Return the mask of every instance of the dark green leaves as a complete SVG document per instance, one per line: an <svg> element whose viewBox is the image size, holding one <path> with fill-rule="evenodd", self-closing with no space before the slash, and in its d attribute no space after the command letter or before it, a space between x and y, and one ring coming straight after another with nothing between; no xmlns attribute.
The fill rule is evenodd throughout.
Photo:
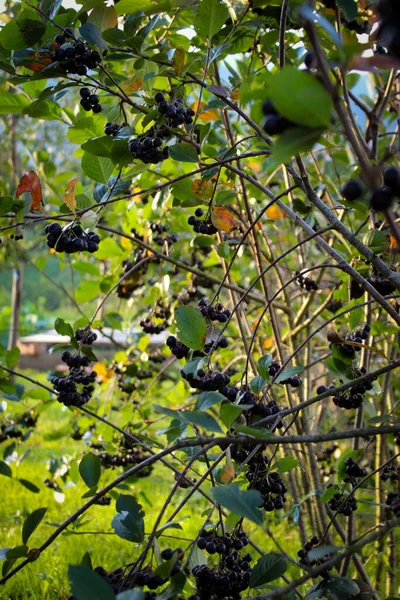
<svg viewBox="0 0 400 600"><path fill-rule="evenodd" d="M279 377L276 378L274 383L280 383L285 380L301 373L304 371L304 367L300 366L294 366L286 369L277 376Z"/></svg>
<svg viewBox="0 0 400 600"><path fill-rule="evenodd" d="M213 417L200 411L182 411L172 410L155 404L154 407L155 410L173 418L178 420L187 425L196 425L210 431L221 433L222 431L220 427Z"/></svg>
<svg viewBox="0 0 400 600"><path fill-rule="evenodd" d="M79 600L115 600L114 592L107 582L99 575L86 566L80 565L75 566L71 565L68 569L68 575L71 582L71 593Z"/></svg>
<svg viewBox="0 0 400 600"><path fill-rule="evenodd" d="M356 0L337 0L337 3L342 10L343 10L346 20L350 21L356 18L358 12L358 8L356 2Z"/></svg>
<svg viewBox="0 0 400 600"><path fill-rule="evenodd" d="M90 152L85 152L82 157L81 166L84 173L91 179L97 182L101 183L106 184L114 169L114 165L110 159L105 157L99 157L89 153Z"/></svg>
<svg viewBox="0 0 400 600"><path fill-rule="evenodd" d="M22 534L22 540L23 544L26 544L30 537L39 525L47 511L47 508L39 508L28 515L25 520L23 525Z"/></svg>
<svg viewBox="0 0 400 600"><path fill-rule="evenodd" d="M274 145L271 155L276 161L284 163L289 162L291 158L297 154L310 151L320 138L322 130L302 127L292 127L279 136Z"/></svg>
<svg viewBox="0 0 400 600"><path fill-rule="evenodd" d="M185 142L181 142L170 147L170 157L175 160L179 162L191 162L196 163L198 160L198 156L196 150L194 146Z"/></svg>
<svg viewBox="0 0 400 600"><path fill-rule="evenodd" d="M73 330L71 325L62 319L61 318L57 318L55 322L54 327L56 331L59 335L73 337L74 335Z"/></svg>
<svg viewBox="0 0 400 600"><path fill-rule="evenodd" d="M198 7L198 15L195 21L195 29L200 36L210 39L218 32L219 32L229 15L226 5L220 0L201 0Z"/></svg>
<svg viewBox="0 0 400 600"><path fill-rule="evenodd" d="M100 478L101 474L101 463L100 458L96 455L89 453L84 456L81 461L79 465L79 472L86 485L91 489L96 487Z"/></svg>
<svg viewBox="0 0 400 600"><path fill-rule="evenodd" d="M116 506L118 513L112 520L112 526L118 536L129 541L136 542L142 542L144 539L144 512L141 506L133 496L121 494L116 502Z"/></svg>
<svg viewBox="0 0 400 600"><path fill-rule="evenodd" d="M201 411L205 411L212 406L216 404L220 404L226 399L223 395L218 392L204 392L200 394L196 403L196 409Z"/></svg>
<svg viewBox="0 0 400 600"><path fill-rule="evenodd" d="M249 586L251 588L256 588L275 580L282 576L287 571L287 562L282 556L273 552L272 553L262 556L255 565L252 571Z"/></svg>
<svg viewBox="0 0 400 600"><path fill-rule="evenodd" d="M306 596L306 598L329 598L332 600L349 600L360 593L360 588L354 580L348 577L343 577L332 575L326 580L324 580L315 586Z"/></svg>
<svg viewBox="0 0 400 600"><path fill-rule="evenodd" d="M333 106L331 98L321 83L314 77L310 74L304 71L300 71L293 67L288 67L275 74L271 80L269 91L270 97L277 110L286 118L302 126L313 128L324 128L328 127L331 119L331 113Z"/></svg>
<svg viewBox="0 0 400 600"><path fill-rule="evenodd" d="M188 306L180 306L175 313L176 324L179 330L178 335L181 342L190 348L196 350L202 350L206 334L206 323L203 317L195 308Z"/></svg>
<svg viewBox="0 0 400 600"><path fill-rule="evenodd" d="M237 484L234 484L225 486L212 488L211 493L215 500L224 507L242 517L246 518L255 523L261 525L263 521L262 513L259 507L262 505L262 498L260 492L253 490L242 491Z"/></svg>
<svg viewBox="0 0 400 600"><path fill-rule="evenodd" d="M0 461L0 475L6 476L8 477L12 477L12 473L11 469L7 463L3 461Z"/></svg>
<svg viewBox="0 0 400 600"><path fill-rule="evenodd" d="M18 362L20 355L20 351L18 347L14 347L12 348L6 352L5 357L6 364L8 368L12 369Z"/></svg>

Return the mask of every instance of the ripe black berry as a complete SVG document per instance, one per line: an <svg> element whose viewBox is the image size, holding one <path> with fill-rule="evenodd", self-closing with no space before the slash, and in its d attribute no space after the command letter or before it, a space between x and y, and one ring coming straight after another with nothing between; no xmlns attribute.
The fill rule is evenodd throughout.
<svg viewBox="0 0 400 600"><path fill-rule="evenodd" d="M393 198L393 192L391 188L387 187L379 187L374 191L370 201L370 205L371 209L377 212L387 211L391 206Z"/></svg>
<svg viewBox="0 0 400 600"><path fill-rule="evenodd" d="M342 195L346 200L350 201L354 201L358 199L362 196L363 189L361 183L358 179L354 179L347 182L342 189Z"/></svg>

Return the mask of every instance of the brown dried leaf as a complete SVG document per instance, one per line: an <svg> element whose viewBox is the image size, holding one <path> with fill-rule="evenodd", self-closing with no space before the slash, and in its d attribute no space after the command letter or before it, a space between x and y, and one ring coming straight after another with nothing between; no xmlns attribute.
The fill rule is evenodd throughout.
<svg viewBox="0 0 400 600"><path fill-rule="evenodd" d="M124 91L128 94L138 90L142 88L143 82L143 78L140 76L134 76L130 78L123 82L122 86L121 86Z"/></svg>
<svg viewBox="0 0 400 600"><path fill-rule="evenodd" d="M41 207L42 201L42 190L40 181L38 176L35 171L30 170L22 176L16 191L16 197L19 198L23 193L27 192L31 192L32 197L32 201L30 209L31 212L43 212Z"/></svg>
<svg viewBox="0 0 400 600"><path fill-rule="evenodd" d="M230 232L239 226L239 221L235 217L231 211L227 208L220 206L215 206L212 210L211 216L211 220L214 226L220 231L228 233Z"/></svg>
<svg viewBox="0 0 400 600"><path fill-rule="evenodd" d="M234 479L235 475L235 471L233 463L229 463L221 470L220 475L220 477L221 481L225 484L229 483Z"/></svg>
<svg viewBox="0 0 400 600"><path fill-rule="evenodd" d="M67 184L66 189L64 195L64 202L68 207L71 211L75 212L76 208L76 198L75 196L78 179L74 178Z"/></svg>

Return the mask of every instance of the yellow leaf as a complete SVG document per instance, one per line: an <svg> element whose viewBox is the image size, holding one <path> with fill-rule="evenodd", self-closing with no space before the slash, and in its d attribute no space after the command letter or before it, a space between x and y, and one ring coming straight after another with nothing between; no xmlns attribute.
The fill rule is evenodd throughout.
<svg viewBox="0 0 400 600"><path fill-rule="evenodd" d="M258 174L261 170L261 165L258 163L254 161L250 161L247 163L249 168L253 170L254 172L258 172Z"/></svg>
<svg viewBox="0 0 400 600"><path fill-rule="evenodd" d="M176 49L173 56L173 67L176 74L179 75L181 72L185 63L185 59L186 55L185 49L180 46L176 48Z"/></svg>
<svg viewBox="0 0 400 600"><path fill-rule="evenodd" d="M266 338L263 343L263 348L267 350L271 349L274 343L274 340L272 336L267 338Z"/></svg>
<svg viewBox="0 0 400 600"><path fill-rule="evenodd" d="M128 94L134 92L142 88L143 83L143 79L141 76L137 76L137 73L136 75L129 78L122 83L122 89Z"/></svg>
<svg viewBox="0 0 400 600"><path fill-rule="evenodd" d="M112 369L108 369L104 363L103 363L98 362L93 365L93 370L95 371L102 382L105 382L111 379L113 375L113 371Z"/></svg>
<svg viewBox="0 0 400 600"><path fill-rule="evenodd" d="M239 99L240 95L239 91L235 91L230 94L231 99L235 101L235 102Z"/></svg>
<svg viewBox="0 0 400 600"><path fill-rule="evenodd" d="M128 239L124 237L121 237L119 241L122 247L126 250L131 250L132 246L132 242Z"/></svg>
<svg viewBox="0 0 400 600"><path fill-rule="evenodd" d="M266 213L267 218L271 220L276 220L284 217L285 213L277 206L273 205L267 209L265 215Z"/></svg>
<svg viewBox="0 0 400 600"><path fill-rule="evenodd" d="M229 233L230 232L239 226L239 223L231 211L227 208L220 206L215 206L212 210L211 216L211 220L214 226L220 231Z"/></svg>
<svg viewBox="0 0 400 600"><path fill-rule="evenodd" d="M213 193L214 189L213 183L209 180L198 179L193 181L191 186L191 190L193 194L202 200L207 200L211 198Z"/></svg>
<svg viewBox="0 0 400 600"><path fill-rule="evenodd" d="M77 178L74 178L67 184L64 196L64 202L68 207L71 211L75 212L76 208L76 200L75 196L76 188L78 180Z"/></svg>
<svg viewBox="0 0 400 600"><path fill-rule="evenodd" d="M209 109L204 112L200 113L198 119L205 122L213 121L218 119L219 118L218 111L214 109ZM196 102L191 105L191 107L197 114L197 111L199 104L198 102ZM202 101L201 100L200 105L200 111L206 106L206 102Z"/></svg>
<svg viewBox="0 0 400 600"><path fill-rule="evenodd" d="M235 476L235 472L233 463L228 463L221 471L220 473L220 477L221 481L225 484L229 483L233 480Z"/></svg>

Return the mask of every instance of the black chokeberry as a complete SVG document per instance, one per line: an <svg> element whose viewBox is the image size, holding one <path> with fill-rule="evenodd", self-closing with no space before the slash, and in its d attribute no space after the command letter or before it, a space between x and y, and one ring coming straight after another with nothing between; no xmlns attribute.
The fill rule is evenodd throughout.
<svg viewBox="0 0 400 600"><path fill-rule="evenodd" d="M377 212L387 211L391 206L393 198L393 192L391 188L385 186L378 188L374 191L370 200L370 205L371 209Z"/></svg>
<svg viewBox="0 0 400 600"><path fill-rule="evenodd" d="M342 195L345 200L350 201L354 201L358 199L362 196L363 190L361 182L357 179L353 179L348 181L342 188Z"/></svg>

